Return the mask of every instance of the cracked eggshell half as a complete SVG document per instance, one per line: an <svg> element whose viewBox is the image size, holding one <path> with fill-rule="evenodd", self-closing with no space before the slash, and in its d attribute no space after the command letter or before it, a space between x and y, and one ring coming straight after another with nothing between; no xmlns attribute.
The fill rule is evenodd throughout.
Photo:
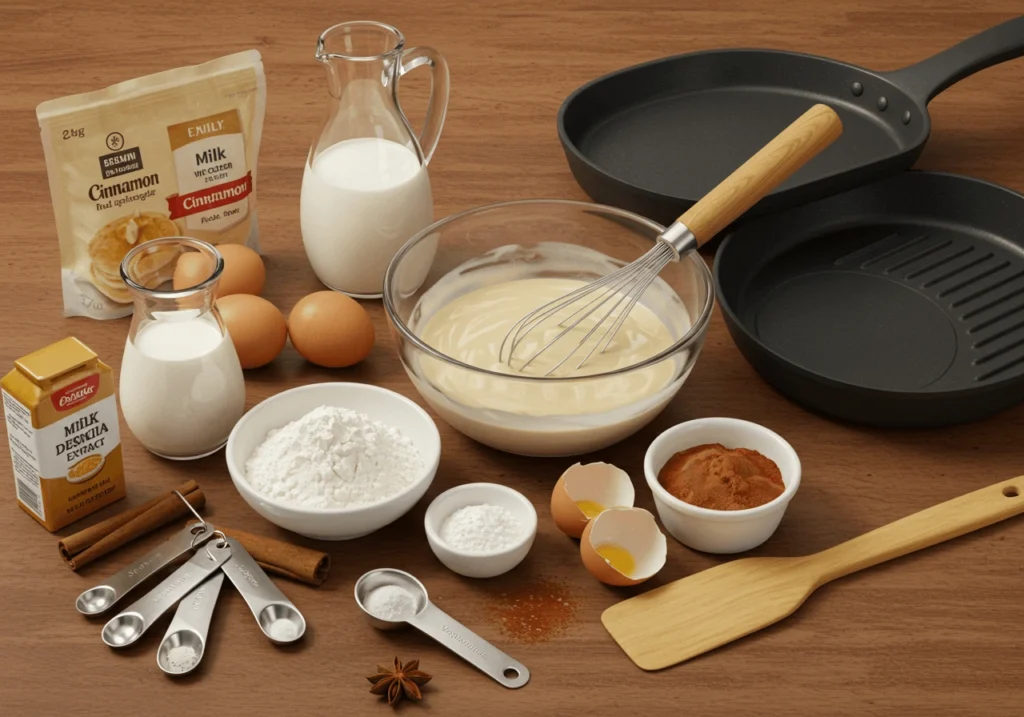
<svg viewBox="0 0 1024 717"><path fill-rule="evenodd" d="M585 567L595 578L606 584L616 586L630 586L644 582L659 572L666 563L667 551L667 541L651 513L644 509L631 507L619 507L606 510L588 523L583 533L580 545L581 556ZM628 575L612 565L610 561L598 554L598 548L609 545L626 550L632 560L635 567Z"/></svg>
<svg viewBox="0 0 1024 717"><path fill-rule="evenodd" d="M587 464L577 463L566 470L557 481L552 492L550 508L553 520L559 529L568 536L579 539L588 523L603 510L610 507L632 507L635 499L634 487L627 473L616 466L606 463L598 462Z"/></svg>

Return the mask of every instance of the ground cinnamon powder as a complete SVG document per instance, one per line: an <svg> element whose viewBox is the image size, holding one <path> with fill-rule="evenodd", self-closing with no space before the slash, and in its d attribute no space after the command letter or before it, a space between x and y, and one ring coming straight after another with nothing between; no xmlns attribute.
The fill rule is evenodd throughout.
<svg viewBox="0 0 1024 717"><path fill-rule="evenodd" d="M780 470L775 462L756 451L744 448L730 449L718 443L699 445L673 455L658 474L659 483L672 495L693 505L714 510L741 510L760 506L777 498L783 492L784 486Z"/></svg>
<svg viewBox="0 0 1024 717"><path fill-rule="evenodd" d="M577 606L568 587L556 581L541 580L534 582L519 584L513 589L496 596L490 608L491 616L498 624L503 635L515 642L526 643L543 642L563 634L575 620Z"/></svg>

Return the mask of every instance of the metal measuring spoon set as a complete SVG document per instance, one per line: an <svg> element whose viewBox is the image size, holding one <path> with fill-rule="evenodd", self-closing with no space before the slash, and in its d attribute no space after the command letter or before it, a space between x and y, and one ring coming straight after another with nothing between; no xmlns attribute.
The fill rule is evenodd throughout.
<svg viewBox="0 0 1024 717"><path fill-rule="evenodd" d="M371 625L380 630L392 630L411 625L434 639L502 685L512 689L523 687L530 680L530 672L524 665L495 647L444 612L430 601L425 587L418 579L404 571L384 568L365 573L355 584L355 599L359 607L368 617ZM397 586L409 592L415 600L415 608L412 613L397 620L382 619L367 608L367 598L373 591L386 586Z"/></svg>
<svg viewBox="0 0 1024 717"><path fill-rule="evenodd" d="M271 581L264 571L239 542L227 536L196 514L200 522L188 526L141 559L112 576L102 584L84 591L76 600L76 608L83 614L91 616L104 612L137 586L163 568L189 553L195 554L142 597L107 622L101 632L104 643L115 649L133 644L165 613L177 604L177 610L157 650L157 665L168 675L182 675L191 672L202 659L213 611L225 577L235 586L249 607L263 633L274 643L285 644L301 639L307 624L300 611Z"/></svg>

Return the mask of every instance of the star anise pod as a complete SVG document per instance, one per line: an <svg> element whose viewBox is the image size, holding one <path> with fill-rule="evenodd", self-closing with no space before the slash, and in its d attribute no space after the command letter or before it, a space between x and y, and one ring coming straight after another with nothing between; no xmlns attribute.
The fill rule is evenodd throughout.
<svg viewBox="0 0 1024 717"><path fill-rule="evenodd" d="M422 700L422 694L420 688L431 680L432 676L418 669L420 660L411 660L403 665L396 656L394 660L394 669L381 665L377 665L377 673L367 677L372 686L370 692L376 695L386 695L388 704L393 706L397 704L404 696L414 700Z"/></svg>

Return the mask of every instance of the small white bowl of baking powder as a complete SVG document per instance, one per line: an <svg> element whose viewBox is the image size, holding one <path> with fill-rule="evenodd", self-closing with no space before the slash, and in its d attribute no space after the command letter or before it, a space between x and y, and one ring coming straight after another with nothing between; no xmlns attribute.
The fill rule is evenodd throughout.
<svg viewBox="0 0 1024 717"><path fill-rule="evenodd" d="M261 516L283 528L313 539L342 540L360 537L384 527L406 514L427 491L436 473L440 456L440 436L432 419L422 408L404 396L379 387L355 383L318 383L287 390L256 405L238 421L230 435L225 452L229 474L240 495Z"/></svg>
<svg viewBox="0 0 1024 717"><path fill-rule="evenodd" d="M437 496L427 509L424 521L429 545L439 560L453 572L470 578L488 578L503 574L513 569L526 557L535 539L537 528L537 516L534 506L524 495L508 487L493 483L472 483L454 487Z"/></svg>

